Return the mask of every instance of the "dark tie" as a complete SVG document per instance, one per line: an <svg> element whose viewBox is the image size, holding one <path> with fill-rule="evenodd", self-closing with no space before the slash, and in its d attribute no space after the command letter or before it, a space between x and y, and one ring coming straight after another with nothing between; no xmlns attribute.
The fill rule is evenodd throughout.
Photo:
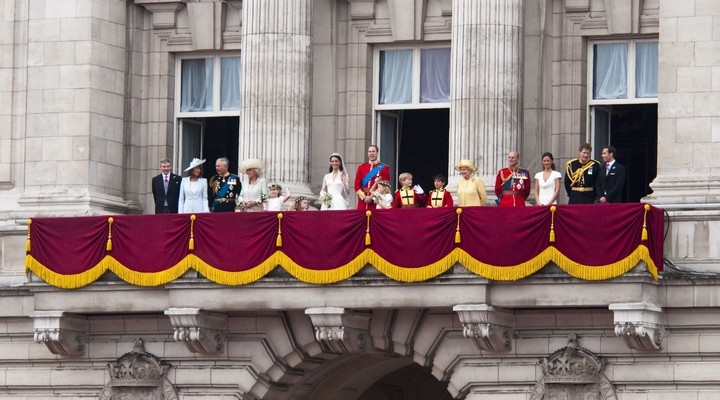
<svg viewBox="0 0 720 400"><path fill-rule="evenodd" d="M606 163L606 175L608 174L610 169L611 165L610 163Z"/></svg>
<svg viewBox="0 0 720 400"><path fill-rule="evenodd" d="M166 194L167 192L169 183L168 178L168 177L166 174L164 177L164 188Z"/></svg>

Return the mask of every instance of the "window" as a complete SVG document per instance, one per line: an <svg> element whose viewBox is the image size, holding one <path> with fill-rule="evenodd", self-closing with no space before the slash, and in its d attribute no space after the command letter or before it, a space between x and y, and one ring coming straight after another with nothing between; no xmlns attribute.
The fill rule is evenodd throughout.
<svg viewBox="0 0 720 400"><path fill-rule="evenodd" d="M180 60L180 85L179 108L180 116L200 116L200 112L208 115L238 115L240 104L240 56L215 56L202 58L185 58Z"/></svg>
<svg viewBox="0 0 720 400"><path fill-rule="evenodd" d="M450 92L450 47L436 47L426 48L412 47L414 48L390 49L382 49L378 51L377 58L377 84L376 109L398 109L448 107Z"/></svg>
<svg viewBox="0 0 720 400"><path fill-rule="evenodd" d="M657 103L658 80L658 42L654 40L632 40L619 42L597 42L591 45L590 62L592 69L590 76L591 97L590 104L652 103Z"/></svg>

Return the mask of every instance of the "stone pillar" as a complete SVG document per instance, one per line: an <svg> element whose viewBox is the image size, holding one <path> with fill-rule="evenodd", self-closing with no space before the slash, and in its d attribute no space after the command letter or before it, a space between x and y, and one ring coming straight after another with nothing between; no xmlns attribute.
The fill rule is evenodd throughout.
<svg viewBox="0 0 720 400"><path fill-rule="evenodd" d="M269 181L278 182L291 188L293 196L310 194L309 181L309 147L311 112L312 39L312 0L246 0L243 4L242 72L239 159L262 158L266 165L265 176Z"/></svg>
<svg viewBox="0 0 720 400"><path fill-rule="evenodd" d="M486 178L486 184L505 163L506 153L511 150L518 150L520 146L521 96L522 78L521 64L522 52L522 18L523 0L454 0L452 16L451 103L450 109L449 170L453 171L454 165L461 159L472 159L479 169L477 174Z"/></svg>

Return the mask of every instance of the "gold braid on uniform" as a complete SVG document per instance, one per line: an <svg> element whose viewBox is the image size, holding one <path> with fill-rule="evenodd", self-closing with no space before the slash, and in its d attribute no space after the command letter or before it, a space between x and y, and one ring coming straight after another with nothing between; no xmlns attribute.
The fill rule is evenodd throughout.
<svg viewBox="0 0 720 400"><path fill-rule="evenodd" d="M594 160L590 160L584 165L574 171L570 170L573 161L579 160L576 158L569 161L566 165L566 176L570 178L571 186L573 186L582 179L584 173L587 169L591 168L596 161Z"/></svg>
<svg viewBox="0 0 720 400"><path fill-rule="evenodd" d="M500 171L500 177L503 185L509 180L513 177L514 172L518 170L519 168L516 169L508 168L510 171L509 175L506 177L502 175L503 170Z"/></svg>

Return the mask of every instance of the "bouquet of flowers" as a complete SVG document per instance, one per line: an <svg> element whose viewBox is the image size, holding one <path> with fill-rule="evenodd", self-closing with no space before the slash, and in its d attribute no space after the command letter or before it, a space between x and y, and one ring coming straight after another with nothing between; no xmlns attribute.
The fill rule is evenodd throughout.
<svg viewBox="0 0 720 400"><path fill-rule="evenodd" d="M259 200L260 203L263 203L267 201L267 195L265 193L261 193Z"/></svg>
<svg viewBox="0 0 720 400"><path fill-rule="evenodd" d="M332 196L331 194L324 191L323 190L320 194L319 200L320 200L322 204L330 208L332 203Z"/></svg>
<svg viewBox="0 0 720 400"><path fill-rule="evenodd" d="M376 192L372 192L371 195L372 200L375 202L381 201L383 196L380 193Z"/></svg>

